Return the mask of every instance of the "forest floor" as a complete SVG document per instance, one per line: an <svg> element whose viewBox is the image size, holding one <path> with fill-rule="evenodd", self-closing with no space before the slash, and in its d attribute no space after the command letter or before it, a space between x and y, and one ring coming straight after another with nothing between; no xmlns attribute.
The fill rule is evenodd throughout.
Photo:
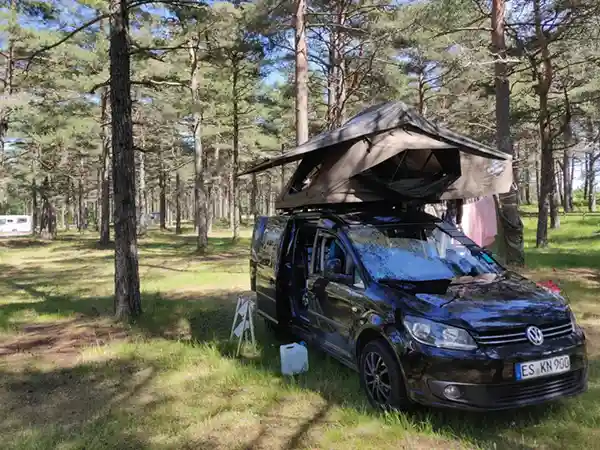
<svg viewBox="0 0 600 450"><path fill-rule="evenodd" d="M534 221L527 219L527 274L538 280L550 279L562 285L589 337L591 365L589 391L580 397L543 406L497 414L472 414L424 409L412 414L379 415L368 408L355 374L321 353L310 352L310 372L291 380L280 376L277 343L258 325L259 350L246 349L242 358L234 359L227 341L237 294L248 291L248 230L239 245L232 245L225 231L211 236L209 256L195 256L193 235L153 232L139 244L144 316L137 323L125 326L112 321L113 252L97 249L95 234L64 234L52 244L26 238L0 240L0 432L3 449L143 449L286 449L307 448L330 449L453 449L457 448L530 449L600 448L600 235L600 217L564 218L562 228L551 233L552 247L542 251L532 249Z"/></svg>

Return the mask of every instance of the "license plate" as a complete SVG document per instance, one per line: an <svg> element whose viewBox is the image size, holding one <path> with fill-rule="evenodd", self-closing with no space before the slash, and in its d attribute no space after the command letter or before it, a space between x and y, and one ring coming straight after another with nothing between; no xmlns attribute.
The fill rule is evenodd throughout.
<svg viewBox="0 0 600 450"><path fill-rule="evenodd" d="M570 357L566 355L541 360L518 363L515 366L515 374L517 380L522 380L536 378L570 371Z"/></svg>

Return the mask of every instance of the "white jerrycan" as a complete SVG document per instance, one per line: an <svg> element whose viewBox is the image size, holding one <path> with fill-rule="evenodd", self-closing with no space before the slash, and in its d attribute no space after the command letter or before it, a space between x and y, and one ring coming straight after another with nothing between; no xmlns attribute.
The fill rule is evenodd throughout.
<svg viewBox="0 0 600 450"><path fill-rule="evenodd" d="M282 375L292 375L308 371L308 352L306 347L298 343L293 343L280 346L281 369Z"/></svg>

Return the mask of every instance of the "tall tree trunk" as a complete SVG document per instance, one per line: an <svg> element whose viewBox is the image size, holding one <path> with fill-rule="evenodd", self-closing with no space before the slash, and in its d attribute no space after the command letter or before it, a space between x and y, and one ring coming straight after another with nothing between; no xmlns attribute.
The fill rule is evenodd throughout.
<svg viewBox="0 0 600 450"><path fill-rule="evenodd" d="M418 100L417 109L421 115L427 114L426 113L425 96L426 82L424 74L424 69L420 66L418 76Z"/></svg>
<svg viewBox="0 0 600 450"><path fill-rule="evenodd" d="M70 230L70 222L71 218L70 214L71 206L71 183L69 179L68 183L67 190L65 197L65 206L64 208L66 212L66 215L64 223L65 230L68 231Z"/></svg>
<svg viewBox="0 0 600 450"><path fill-rule="evenodd" d="M539 202L541 190L541 175L540 164L539 160L541 159L541 152L538 159L538 157L537 153L533 156L535 156L535 165L536 193L536 200Z"/></svg>
<svg viewBox="0 0 600 450"><path fill-rule="evenodd" d="M31 189L32 201L32 230L33 234L37 234L37 229L39 220L38 209L38 205L37 198L38 192L35 176L32 181Z"/></svg>
<svg viewBox="0 0 600 450"><path fill-rule="evenodd" d="M101 157L102 161L101 174L101 216L100 237L99 244L106 247L110 241L110 223L111 219L110 206L110 184L109 170L111 153L110 150L110 142L108 126L108 104L109 96L108 89L104 88L101 94L101 137L102 153Z"/></svg>
<svg viewBox="0 0 600 450"><path fill-rule="evenodd" d="M550 199L550 229L559 229L560 225L559 206L560 202L558 188L558 184L556 174L556 166L552 158L552 189Z"/></svg>
<svg viewBox="0 0 600 450"><path fill-rule="evenodd" d="M346 15L346 2L340 1L335 1L336 13L335 11L334 23L329 30L329 57L330 71L328 79L328 117L327 121L330 129L341 126L345 119L346 89L346 67L344 54L343 50L345 46L342 29L345 25Z"/></svg>
<svg viewBox="0 0 600 450"><path fill-rule="evenodd" d="M194 148L194 183L195 205L195 223L197 230L197 251L202 254L206 252L208 247L207 208L207 198L204 180L204 159L202 141L202 130L201 125L202 119L200 109L200 97L199 86L200 82L199 61L198 55L199 49L199 42L191 40L189 53L190 55L191 77L190 89L193 106L193 126Z"/></svg>
<svg viewBox="0 0 600 450"><path fill-rule="evenodd" d="M148 199L146 187L145 153L143 152L139 152L139 187L140 191L138 196L139 198L139 218L138 235L143 236L146 234L148 226Z"/></svg>
<svg viewBox="0 0 600 450"><path fill-rule="evenodd" d="M94 203L94 215L95 231L98 232L100 231L100 219L99 215L101 199L101 170L99 167L97 171L96 195L96 200Z"/></svg>
<svg viewBox="0 0 600 450"><path fill-rule="evenodd" d="M528 166L526 169L526 180L524 193L524 197L525 203L530 206L532 202L531 197L531 170Z"/></svg>
<svg viewBox="0 0 600 450"><path fill-rule="evenodd" d="M61 207L61 218L60 227L64 229L65 227L66 229L66 208L64 203Z"/></svg>
<svg viewBox="0 0 600 450"><path fill-rule="evenodd" d="M590 154L589 169L589 176L588 199L588 208L590 212L596 212L596 191L595 168L595 163L597 159L597 156L593 154Z"/></svg>
<svg viewBox="0 0 600 450"><path fill-rule="evenodd" d="M563 155L562 173L563 189L563 204L564 212L572 212L572 189L571 166L571 159L570 150L565 149ZM570 139L566 140L569 146Z"/></svg>
<svg viewBox="0 0 600 450"><path fill-rule="evenodd" d="M181 234L182 230L181 229L181 196L182 192L181 185L181 178L179 170L176 173L176 230L176 234Z"/></svg>
<svg viewBox="0 0 600 450"><path fill-rule="evenodd" d="M564 179L563 180L564 170L562 164L558 164L558 170L556 170L555 176L556 180L555 181L557 188L557 196L560 206L561 204L564 208L565 202Z"/></svg>
<svg viewBox="0 0 600 450"><path fill-rule="evenodd" d="M305 20L306 6L306 0L295 0L295 83L296 103L295 107L296 113L296 145L300 145L307 141L309 136L308 125L308 55L306 36ZM282 180L282 190L284 188ZM282 165L282 171L284 170Z"/></svg>
<svg viewBox="0 0 600 450"><path fill-rule="evenodd" d="M159 157L160 159L159 166L159 206L160 228L162 230L166 230L166 207L167 209L166 200L166 172L163 166L162 153Z"/></svg>
<svg viewBox="0 0 600 450"><path fill-rule="evenodd" d="M84 228L84 220L85 222L84 213L84 188L83 173L80 173L78 184L78 212L77 210L78 218L78 232L82 232ZM83 160L81 160L81 166L83 166Z"/></svg>
<svg viewBox="0 0 600 450"><path fill-rule="evenodd" d="M120 319L138 316L142 311L140 292L139 270L137 240L135 165L133 142L130 66L130 45L127 0L110 0L110 91L112 142L112 155L115 245L115 316Z"/></svg>
<svg viewBox="0 0 600 450"><path fill-rule="evenodd" d="M570 161L569 180L569 207L570 211L574 211L573 197L573 192L575 169L575 158L571 155Z"/></svg>
<svg viewBox="0 0 600 450"><path fill-rule="evenodd" d="M504 0L492 0L492 43L496 56L496 60L494 65L495 73L497 143L499 150L514 156L514 150L510 130L510 89L507 76L506 55L506 47L504 33L505 21L505 5ZM501 238L502 236L501 255L507 264L522 266L524 262L523 226L518 207L518 176L513 169L513 183L509 192L499 196L500 207L498 208Z"/></svg>
<svg viewBox="0 0 600 450"><path fill-rule="evenodd" d="M239 161L239 103L238 80L239 72L238 61L234 59L232 73L233 125L233 147L232 170L233 213L233 241L235 242L239 239L240 217L240 196L237 176Z"/></svg>
<svg viewBox="0 0 600 450"><path fill-rule="evenodd" d="M538 200L538 221L536 237L536 247L546 247L548 243L548 218L550 205L553 201L552 197L555 191L554 186L553 148L552 143L550 116L548 108L548 96L553 77L553 69L547 41L542 25L542 13L540 0L534 0L533 5L536 36L541 49L542 69L538 74L538 95L539 107L538 122L541 145L541 165L540 196Z"/></svg>
<svg viewBox="0 0 600 450"><path fill-rule="evenodd" d="M251 194L250 203L251 213L253 216L255 222L259 214L258 211L258 198L257 200L258 192L258 182L257 178L256 173L252 173L252 179Z"/></svg>
<svg viewBox="0 0 600 450"><path fill-rule="evenodd" d="M13 80L14 76L15 58L15 36L14 31L17 25L18 21L17 0L10 0L9 5L7 51L3 55L5 62L5 70L2 93L4 98L3 105L0 105L0 205L6 201L6 196L8 176L5 173L6 151L5 147L10 117L10 99L14 92Z"/></svg>
<svg viewBox="0 0 600 450"><path fill-rule="evenodd" d="M51 189L49 177L46 176L40 190L40 194L42 202L42 211L40 225L40 235L42 239L53 239L56 235L56 217L55 210L50 200L51 195L50 192Z"/></svg>
<svg viewBox="0 0 600 450"><path fill-rule="evenodd" d="M231 152L231 167L230 172L228 178L228 188L227 207L229 224L229 228L233 233L234 223L234 209L233 205L234 201L233 190L233 177L234 179L233 172L233 152Z"/></svg>

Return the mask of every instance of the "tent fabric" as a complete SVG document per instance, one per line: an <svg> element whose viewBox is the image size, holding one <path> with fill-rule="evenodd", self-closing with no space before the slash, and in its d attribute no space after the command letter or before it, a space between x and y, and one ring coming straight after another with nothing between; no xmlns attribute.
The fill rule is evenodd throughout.
<svg viewBox="0 0 600 450"><path fill-rule="evenodd" d="M317 207L333 204L367 202L387 202L394 203L411 201L430 202L452 199L481 197L508 191L512 182L511 157L458 134L434 125L400 102L392 102L366 109L337 130L325 132L293 150L247 170L240 175L258 172L294 161L301 161L276 204L277 210L310 206Z"/></svg>
<svg viewBox="0 0 600 450"><path fill-rule="evenodd" d="M254 166L238 174L240 176L262 171L302 159L308 153L345 142L349 142L367 136L398 128L413 128L426 135L443 140L451 144L469 149L482 155L493 156L502 159L507 159L506 154L486 146L474 140L439 126L428 120L401 102L389 102L370 107L362 111L337 129L326 131L312 138L307 142L284 154Z"/></svg>

